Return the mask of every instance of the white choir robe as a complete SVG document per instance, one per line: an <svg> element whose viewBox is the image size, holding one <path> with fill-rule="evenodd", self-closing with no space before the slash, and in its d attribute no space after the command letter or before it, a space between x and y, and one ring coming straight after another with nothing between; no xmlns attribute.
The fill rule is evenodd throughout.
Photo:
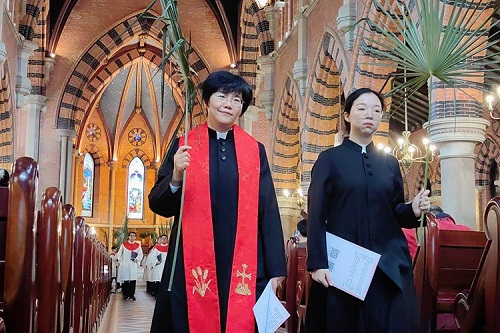
<svg viewBox="0 0 500 333"><path fill-rule="evenodd" d="M152 273L150 281L156 282L160 282L161 280L168 252L162 252L157 249L156 250L156 247L149 252L146 265L151 268L152 268ZM157 256L161 254L162 262L158 262Z"/></svg>
<svg viewBox="0 0 500 333"><path fill-rule="evenodd" d="M148 265L148 260L150 253L151 255L151 250L148 255L145 256L143 261L142 265L144 268L143 281L152 282L153 282L152 277L152 270Z"/></svg>
<svg viewBox="0 0 500 333"><path fill-rule="evenodd" d="M143 257L143 253L140 245L134 252L138 252L138 255L135 262L131 260L131 253L133 252L125 248L122 243L116 257L119 263L117 279L118 282L129 281L137 280L137 275L138 267Z"/></svg>

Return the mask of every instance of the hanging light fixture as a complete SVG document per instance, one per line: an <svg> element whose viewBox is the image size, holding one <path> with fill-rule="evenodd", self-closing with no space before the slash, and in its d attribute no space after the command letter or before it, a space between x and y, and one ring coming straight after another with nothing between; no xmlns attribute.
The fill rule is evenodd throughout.
<svg viewBox="0 0 500 333"><path fill-rule="evenodd" d="M423 139L424 150L423 151L416 145L410 142L410 137L411 133L408 129L408 118L407 114L408 110L408 102L407 89L405 85L404 92L404 119L405 129L402 133L402 137L397 140L398 145L393 150L392 154L396 157L400 164L407 169L409 169L413 163L424 163L428 154L429 154L429 162L433 162L434 158L435 146L431 145L428 138ZM406 67L404 70L404 84L406 84L407 76Z"/></svg>
<svg viewBox="0 0 500 333"><path fill-rule="evenodd" d="M434 154L436 147L430 143L429 138L424 138L423 141L424 149L422 150L416 145L410 142L410 137L411 133L408 129L408 99L406 83L407 83L407 71L404 67L403 83L405 86L403 90L404 92L404 121L405 129L402 133L402 137L397 140L398 145L392 149L392 154L404 168L408 169L415 163L425 163L427 155L429 155L428 161L431 162L434 160ZM391 148L387 147L380 143L377 147L382 150L388 153L391 153ZM500 95L500 89L499 91L499 97Z"/></svg>

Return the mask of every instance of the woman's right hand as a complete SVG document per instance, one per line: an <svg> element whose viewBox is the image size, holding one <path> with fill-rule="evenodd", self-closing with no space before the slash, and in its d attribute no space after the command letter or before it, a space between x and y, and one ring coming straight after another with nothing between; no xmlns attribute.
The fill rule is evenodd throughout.
<svg viewBox="0 0 500 333"><path fill-rule="evenodd" d="M189 166L190 160L190 155L188 151L193 147L186 145L182 145L184 146L180 146L174 156L174 166L172 178L171 183L174 186L180 186L183 178L183 171Z"/></svg>
<svg viewBox="0 0 500 333"><path fill-rule="evenodd" d="M312 272L311 273L312 279L317 282L322 284L324 287L328 288L328 287L333 285L331 279L330 273L328 269L318 269Z"/></svg>

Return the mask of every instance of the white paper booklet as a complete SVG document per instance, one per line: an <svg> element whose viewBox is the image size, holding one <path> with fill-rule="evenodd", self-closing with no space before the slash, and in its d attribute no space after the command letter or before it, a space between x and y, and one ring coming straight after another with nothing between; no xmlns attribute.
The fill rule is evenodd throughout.
<svg viewBox="0 0 500 333"><path fill-rule="evenodd" d="M330 233L326 232L326 238L328 261L328 266L332 280L333 286L346 292L364 301L376 268L381 255L376 253Z"/></svg>
<svg viewBox="0 0 500 333"><path fill-rule="evenodd" d="M274 333L290 315L272 290L272 283L270 280L263 292L257 301L253 308L254 316L255 316L259 333Z"/></svg>

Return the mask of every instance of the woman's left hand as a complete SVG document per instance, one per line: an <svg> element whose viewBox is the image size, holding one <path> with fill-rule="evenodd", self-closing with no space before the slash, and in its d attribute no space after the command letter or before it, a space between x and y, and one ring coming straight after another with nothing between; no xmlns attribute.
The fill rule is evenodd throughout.
<svg viewBox="0 0 500 333"><path fill-rule="evenodd" d="M430 209L430 203L428 195L429 195L430 191L428 190L421 189L419 193L414 197L412 204L412 208L414 213L416 217L420 216L422 212L424 212Z"/></svg>

